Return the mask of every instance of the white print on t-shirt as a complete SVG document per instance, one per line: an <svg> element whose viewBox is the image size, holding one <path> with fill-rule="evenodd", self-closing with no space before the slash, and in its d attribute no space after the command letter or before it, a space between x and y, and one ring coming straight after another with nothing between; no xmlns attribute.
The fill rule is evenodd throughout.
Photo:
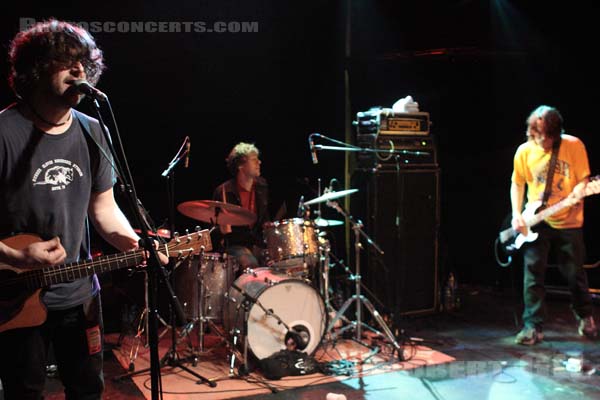
<svg viewBox="0 0 600 400"><path fill-rule="evenodd" d="M44 162L41 167L37 169L32 178L33 185L52 185L52 191L65 189L74 179L74 170L81 177L83 176L83 172L78 165L68 160L62 159L55 159Z"/></svg>

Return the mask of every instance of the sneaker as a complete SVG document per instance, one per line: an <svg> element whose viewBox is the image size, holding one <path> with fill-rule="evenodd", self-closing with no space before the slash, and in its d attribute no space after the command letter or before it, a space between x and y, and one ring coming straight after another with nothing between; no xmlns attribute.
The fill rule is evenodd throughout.
<svg viewBox="0 0 600 400"><path fill-rule="evenodd" d="M593 340L598 338L598 330L596 326L595 322L592 316L589 316L579 320L578 331L579 335L585 336L589 339Z"/></svg>
<svg viewBox="0 0 600 400"><path fill-rule="evenodd" d="M534 345L542 341L544 336L542 330L534 327L525 327L515 336L515 343L525 345Z"/></svg>

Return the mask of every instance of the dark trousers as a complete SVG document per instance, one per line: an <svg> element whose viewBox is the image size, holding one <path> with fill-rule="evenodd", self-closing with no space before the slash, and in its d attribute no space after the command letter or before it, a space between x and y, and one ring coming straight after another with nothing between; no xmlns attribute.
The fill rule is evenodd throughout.
<svg viewBox="0 0 600 400"><path fill-rule="evenodd" d="M592 315L592 303L588 288L587 276L583 267L585 252L582 229L554 229L543 223L535 231L540 235L536 241L524 245L524 304L523 321L525 326L542 328L545 314L545 288L544 284L546 269L548 265L548 257L551 251L556 258L556 264L566 281L572 296L572 309L579 318L584 318Z"/></svg>
<svg viewBox="0 0 600 400"><path fill-rule="evenodd" d="M65 396L66 400L81 399L101 399L104 383L102 368L103 364L103 326L100 299L99 295L82 305L59 311L50 311L46 322L38 327L15 329L0 333L0 378L4 387L5 400L13 400L42 399L45 382L48 347L52 342L60 377L65 387Z"/></svg>

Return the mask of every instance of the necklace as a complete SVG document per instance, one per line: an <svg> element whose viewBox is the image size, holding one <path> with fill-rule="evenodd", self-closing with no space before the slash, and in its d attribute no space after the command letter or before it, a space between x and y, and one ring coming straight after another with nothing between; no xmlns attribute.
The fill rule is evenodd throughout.
<svg viewBox="0 0 600 400"><path fill-rule="evenodd" d="M35 116L43 122L51 126L55 127L59 127L64 125L70 121L71 117L71 113L69 113L69 115L66 121L59 123L55 123L47 120L38 113L33 106L32 106L28 103L26 103L27 107L32 111Z"/></svg>

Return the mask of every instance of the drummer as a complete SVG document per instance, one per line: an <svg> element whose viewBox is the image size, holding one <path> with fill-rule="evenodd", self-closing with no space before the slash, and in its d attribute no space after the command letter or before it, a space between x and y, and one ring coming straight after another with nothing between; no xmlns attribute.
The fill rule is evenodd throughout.
<svg viewBox="0 0 600 400"><path fill-rule="evenodd" d="M213 195L214 200L237 205L254 213L258 217L253 225L240 226L220 225L220 234L213 236L213 243L219 243L229 255L237 257L242 268L260 266L258 260L263 252L264 245L263 238L263 223L270 221L268 206L268 188L267 181L261 176L261 162L259 158L260 152L254 144L240 142L233 147L226 159L227 168L234 177L223 183L216 188Z"/></svg>

